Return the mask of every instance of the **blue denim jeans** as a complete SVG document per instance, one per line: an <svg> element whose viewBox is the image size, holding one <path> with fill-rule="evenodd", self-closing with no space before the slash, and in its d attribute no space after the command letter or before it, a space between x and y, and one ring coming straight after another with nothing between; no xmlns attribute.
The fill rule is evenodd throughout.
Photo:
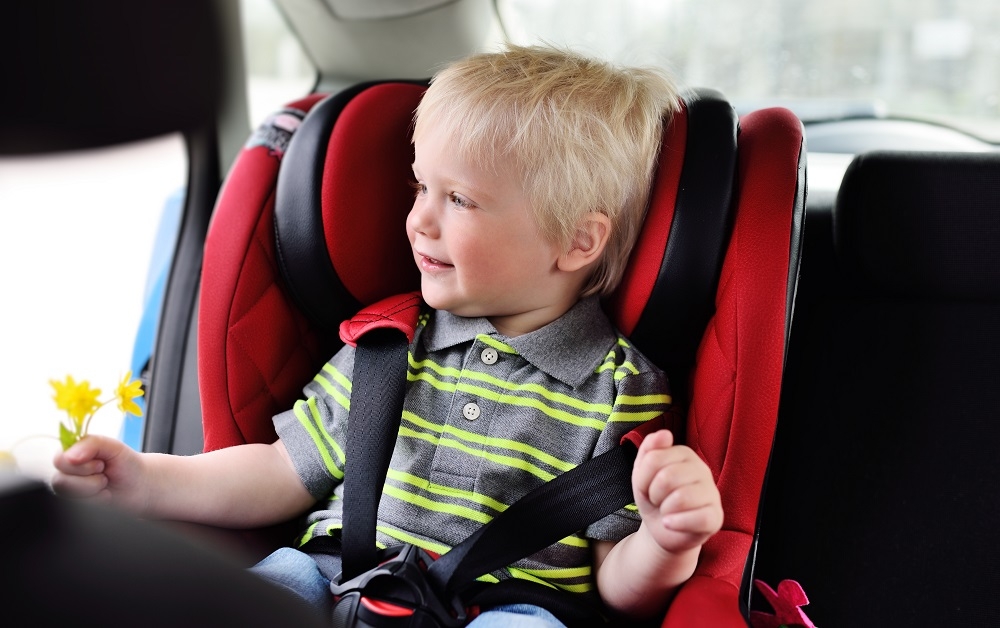
<svg viewBox="0 0 1000 628"><path fill-rule="evenodd" d="M323 574L316 560L312 556L292 548L285 547L277 550L253 567L249 571L299 596L327 617L332 615L332 598L329 578ZM496 607L485 612L468 624L469 628L565 628L564 624L548 611L540 607L527 604L510 604ZM339 557L329 556L322 559L332 561L323 567L328 574L339 570Z"/></svg>
<svg viewBox="0 0 1000 628"><path fill-rule="evenodd" d="M330 581L321 571L315 559L308 554L289 547L281 547L248 570L266 580L299 596L312 606L322 612L324 616L329 618L332 613L332 596L330 590Z"/></svg>

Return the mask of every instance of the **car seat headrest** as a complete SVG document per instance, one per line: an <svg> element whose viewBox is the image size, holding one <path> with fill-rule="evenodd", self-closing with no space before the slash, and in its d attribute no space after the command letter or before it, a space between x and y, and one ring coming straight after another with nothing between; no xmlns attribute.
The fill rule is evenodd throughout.
<svg viewBox="0 0 1000 628"><path fill-rule="evenodd" d="M225 73L223 43L225 30L222 5L211 2L118 2L82 2L54 3L18 2L5 4L4 19L9 26L0 42L0 81L6 96L0 99L0 155L34 154L97 148L147 139L175 132L191 132L215 124L222 98Z"/></svg>
<svg viewBox="0 0 1000 628"><path fill-rule="evenodd" d="M718 90L697 87L682 94L683 108L665 131L646 219L620 285L610 300L610 312L617 327L635 342L675 382L683 382L691 366L705 327L714 312L716 290L725 249L732 225L737 159L738 117L733 107ZM674 395L682 395L679 385Z"/></svg>
<svg viewBox="0 0 1000 628"><path fill-rule="evenodd" d="M406 216L412 204L412 145L408 141L413 113L427 84L416 82L365 83L321 101L310 112L290 141L278 176L275 205L275 224L278 262L291 292L310 320L321 329L332 330L362 307L387 296L419 289L419 275L413 262L404 227Z"/></svg>
<svg viewBox="0 0 1000 628"><path fill-rule="evenodd" d="M845 174L834 209L834 235L838 258L855 283L865 288L896 295L937 299L1000 299L1000 154L986 153L900 152L879 151L861 155L853 161Z"/></svg>

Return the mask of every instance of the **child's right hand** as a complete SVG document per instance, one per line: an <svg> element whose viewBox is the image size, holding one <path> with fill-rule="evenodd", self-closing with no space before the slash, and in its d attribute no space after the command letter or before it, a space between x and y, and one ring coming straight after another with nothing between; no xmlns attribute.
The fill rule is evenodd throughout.
<svg viewBox="0 0 1000 628"><path fill-rule="evenodd" d="M57 494L70 497L91 498L111 502L137 514L141 514L147 507L148 495L142 454L133 450L120 441L104 436L88 435L67 450L56 455L54 462L56 472L52 479L52 487Z"/></svg>

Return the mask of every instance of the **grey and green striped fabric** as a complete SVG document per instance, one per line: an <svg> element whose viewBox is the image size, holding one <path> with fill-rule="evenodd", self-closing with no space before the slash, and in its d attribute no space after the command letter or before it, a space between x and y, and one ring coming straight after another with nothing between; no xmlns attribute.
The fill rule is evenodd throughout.
<svg viewBox="0 0 1000 628"><path fill-rule="evenodd" d="M423 315L409 351L408 385L401 425L379 509L378 543L385 546L408 542L437 553L445 552L536 486L618 444L622 434L666 411L671 401L665 376L612 328L595 298L582 300L561 318L534 332L514 338L502 337L485 318L461 318L439 310ZM354 348L344 347L305 388L306 397L273 421L306 487L317 498L319 509L309 515L301 543L317 535L338 534L341 527L344 455L354 356ZM573 592L592 590L590 539L618 541L638 528L640 518L632 507L598 521L587 529L483 579L524 578Z"/></svg>

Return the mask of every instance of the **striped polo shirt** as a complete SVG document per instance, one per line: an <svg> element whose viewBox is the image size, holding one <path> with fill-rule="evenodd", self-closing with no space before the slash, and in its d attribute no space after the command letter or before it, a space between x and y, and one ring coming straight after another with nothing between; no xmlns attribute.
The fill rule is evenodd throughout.
<svg viewBox="0 0 1000 628"><path fill-rule="evenodd" d="M424 314L408 351L407 385L402 420L378 512L377 541L381 547L409 543L443 554L538 485L617 445L624 432L667 411L670 399L666 377L611 326L596 298L583 299L557 320L536 331L513 338L503 336L484 318L464 318L436 310ZM338 535L342 525L343 469L355 349L344 346L305 389L305 398L273 420L304 484L321 507L308 516L302 543L317 535ZM590 539L617 541L638 529L639 517L633 506L620 511L507 568L480 578L489 582L512 577L533 580L576 593L592 591Z"/></svg>

